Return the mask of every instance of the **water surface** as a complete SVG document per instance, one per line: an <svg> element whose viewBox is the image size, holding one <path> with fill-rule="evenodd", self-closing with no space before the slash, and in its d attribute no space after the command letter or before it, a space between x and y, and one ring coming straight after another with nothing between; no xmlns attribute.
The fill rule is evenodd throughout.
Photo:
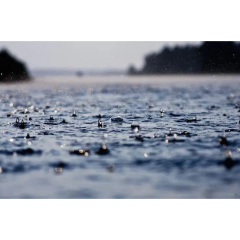
<svg viewBox="0 0 240 240"><path fill-rule="evenodd" d="M45 77L37 78L32 84L0 85L0 132L1 136L0 153L0 198L7 198L236 198L240 192L240 134L239 130L240 76L203 76L109 77ZM225 160L227 151L232 153L233 164L227 164ZM220 144L219 140L223 134L224 129L229 144ZM122 122L111 122L113 116L123 118ZM132 123L139 125L139 129L131 128ZM102 127L98 127L98 121L101 116ZM198 121L192 121L196 116ZM15 124L18 116L19 123ZM160 113L161 108L165 113Z"/></svg>

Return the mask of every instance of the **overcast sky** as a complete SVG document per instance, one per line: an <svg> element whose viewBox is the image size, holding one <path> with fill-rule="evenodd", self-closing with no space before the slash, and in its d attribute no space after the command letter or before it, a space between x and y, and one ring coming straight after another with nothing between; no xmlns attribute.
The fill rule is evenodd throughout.
<svg viewBox="0 0 240 240"><path fill-rule="evenodd" d="M33 70L40 69L77 69L81 70L88 69L126 69L130 64L134 64L137 68L142 67L144 60L144 56L149 53L159 51L166 45L170 46L190 44L198 44L201 42L0 42L0 49L5 48L7 49L15 56L26 63L29 69Z"/></svg>

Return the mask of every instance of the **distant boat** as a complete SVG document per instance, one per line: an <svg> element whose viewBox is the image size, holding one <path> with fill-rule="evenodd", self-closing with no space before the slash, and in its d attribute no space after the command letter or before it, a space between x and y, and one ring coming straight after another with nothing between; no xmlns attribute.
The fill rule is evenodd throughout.
<svg viewBox="0 0 240 240"><path fill-rule="evenodd" d="M79 71L77 71L76 74L78 76L83 76L83 72Z"/></svg>

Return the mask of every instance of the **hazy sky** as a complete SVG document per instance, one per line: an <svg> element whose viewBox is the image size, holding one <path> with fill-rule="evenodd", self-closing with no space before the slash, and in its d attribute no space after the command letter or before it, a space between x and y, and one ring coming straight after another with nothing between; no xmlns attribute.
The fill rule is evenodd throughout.
<svg viewBox="0 0 240 240"><path fill-rule="evenodd" d="M38 69L77 69L81 70L88 69L126 69L130 64L134 64L137 68L142 67L144 60L144 56L151 52L160 51L164 46L169 45L167 46L183 45L187 43L198 45L201 42L0 42L0 49L7 48L12 54L26 63L29 69L33 70Z"/></svg>

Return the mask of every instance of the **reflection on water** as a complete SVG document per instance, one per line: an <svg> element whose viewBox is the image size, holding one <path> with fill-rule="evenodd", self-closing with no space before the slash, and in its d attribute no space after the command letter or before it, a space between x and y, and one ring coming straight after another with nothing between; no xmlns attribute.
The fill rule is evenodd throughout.
<svg viewBox="0 0 240 240"><path fill-rule="evenodd" d="M0 198L22 198L26 197L37 198L210 198L232 198L236 196L229 194L239 192L240 169L239 158L240 141L239 134L240 78L236 76L224 76L220 77L204 76L198 77L190 76L170 77L96 78L65 78L37 79L33 84L11 85L0 85L0 130L1 134L0 157Z"/></svg>
<svg viewBox="0 0 240 240"><path fill-rule="evenodd" d="M55 168L55 172L58 173L62 173L63 169L64 168L58 167L60 168Z"/></svg>

